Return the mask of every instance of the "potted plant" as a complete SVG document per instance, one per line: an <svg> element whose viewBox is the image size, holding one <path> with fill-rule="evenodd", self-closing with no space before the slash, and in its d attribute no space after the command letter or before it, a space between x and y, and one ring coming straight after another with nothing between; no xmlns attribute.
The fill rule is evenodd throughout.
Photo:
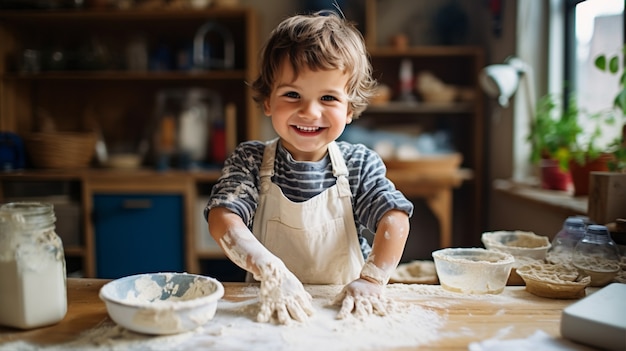
<svg viewBox="0 0 626 351"><path fill-rule="evenodd" d="M531 162L540 166L542 188L554 190L574 190L574 196L588 195L590 173L596 171L615 171L622 172L626 170L626 139L621 135L608 145L603 145L599 142L603 126L614 128L623 124L622 120L626 114L626 74L621 73L619 82L620 88L614 99L612 108L592 114L579 108L575 98L570 98L566 105L561 107L559 103L560 99L554 94L548 94L540 98L536 107L535 119L531 122L530 133L527 139L531 145ZM619 56L608 57L600 54L595 60L595 67L612 74L620 74ZM585 124L583 129L583 120L588 120ZM626 132L626 124L622 127Z"/></svg>
<svg viewBox="0 0 626 351"><path fill-rule="evenodd" d="M620 88L614 99L612 108L592 114L577 110L579 119L586 117L589 121L583 131L579 133L568 149L569 153L561 158L561 164L565 164L565 159L569 158L569 168L573 182L574 196L589 195L589 182L591 172L617 171L626 168L626 151L622 135L617 136L615 140L609 144L600 145L600 140L603 132L601 127L605 126L615 130L620 126L619 122L626 112L626 91L625 87L626 77L623 73L619 80ZM619 57L616 55L609 58L602 53L594 60L595 68L613 74L619 74Z"/></svg>
<svg viewBox="0 0 626 351"><path fill-rule="evenodd" d="M614 156L611 150L611 144L602 146L598 143L602 133L602 125L609 126L615 126L616 120L612 111L605 111L589 115L589 120L593 125L592 129L587 126L587 131L580 134L575 142L570 146L569 161L569 168L573 184L574 196L584 196L589 194L589 179L591 172L598 172L609 171L611 162L613 162Z"/></svg>
<svg viewBox="0 0 626 351"><path fill-rule="evenodd" d="M560 109L554 94L547 94L538 100L535 116L530 125L530 132L527 138L531 146L531 152L530 159L532 163L540 165L542 188L553 190L569 190L571 186L571 177L569 171L569 163L571 155L570 147L576 143L577 137L583 132L578 122L578 109L574 99L570 100L565 109Z"/></svg>
<svg viewBox="0 0 626 351"><path fill-rule="evenodd" d="M540 165L542 181L542 188L547 189L568 191L573 188L575 196L588 195L589 174L593 171L609 171L609 163L615 158L607 147L599 142L603 126L613 127L616 123L616 116L613 110L602 111L591 115L578 107L575 98L570 98L567 105L561 109L557 97L553 94L548 94L540 99L537 105L535 118L532 122L528 139L531 144L531 162ZM583 129L583 120L589 120Z"/></svg>

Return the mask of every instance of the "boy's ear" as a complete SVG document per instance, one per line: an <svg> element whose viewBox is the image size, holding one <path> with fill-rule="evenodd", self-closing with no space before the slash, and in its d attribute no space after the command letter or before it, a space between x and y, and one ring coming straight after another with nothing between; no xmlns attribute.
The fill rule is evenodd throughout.
<svg viewBox="0 0 626 351"><path fill-rule="evenodd" d="M353 109L348 109L347 115L346 118L346 124L350 124L353 120L353 116L354 114L352 110Z"/></svg>
<svg viewBox="0 0 626 351"><path fill-rule="evenodd" d="M271 115L271 110L270 99L268 98L266 98L263 103L263 107L264 113L267 117L270 117Z"/></svg>

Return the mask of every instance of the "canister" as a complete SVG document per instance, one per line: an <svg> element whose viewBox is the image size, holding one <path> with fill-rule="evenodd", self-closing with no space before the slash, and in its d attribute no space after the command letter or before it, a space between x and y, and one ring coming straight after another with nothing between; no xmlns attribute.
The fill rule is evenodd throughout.
<svg viewBox="0 0 626 351"><path fill-rule="evenodd" d="M36 202L15 202L0 205L0 283L0 325L23 329L30 329L54 324L63 319L67 311L66 271L62 241L55 231L56 218L52 204Z"/></svg>

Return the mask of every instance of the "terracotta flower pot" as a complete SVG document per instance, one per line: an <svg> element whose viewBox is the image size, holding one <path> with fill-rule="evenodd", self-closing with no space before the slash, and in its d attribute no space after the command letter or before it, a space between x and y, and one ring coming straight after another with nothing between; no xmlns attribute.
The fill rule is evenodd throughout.
<svg viewBox="0 0 626 351"><path fill-rule="evenodd" d="M544 159L540 161L541 181L541 185L543 189L551 190L568 191L572 190L572 179L571 175L569 171L565 171L560 168L557 160L548 159Z"/></svg>
<svg viewBox="0 0 626 351"><path fill-rule="evenodd" d="M599 158L589 161L582 165L575 161L574 160L570 161L569 166L574 188L574 196L587 196L589 193L590 172L601 171L609 171L608 164L613 157L611 154L602 154Z"/></svg>

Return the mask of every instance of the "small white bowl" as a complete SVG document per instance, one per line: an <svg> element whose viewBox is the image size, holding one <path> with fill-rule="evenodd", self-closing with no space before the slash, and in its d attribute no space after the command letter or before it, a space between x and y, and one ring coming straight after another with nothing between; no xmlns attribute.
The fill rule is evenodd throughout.
<svg viewBox="0 0 626 351"><path fill-rule="evenodd" d="M518 258L528 258L538 260L544 260L548 250L551 246L549 238L545 236L538 235L532 232L520 231L495 231L482 233L481 240L485 247L490 250L497 250L509 253Z"/></svg>
<svg viewBox="0 0 626 351"><path fill-rule="evenodd" d="M488 250L481 248L446 248L435 251L432 253L438 277L442 288L451 291L472 294L497 294L503 291L505 286L515 259L512 255L503 252Z"/></svg>
<svg viewBox="0 0 626 351"><path fill-rule="evenodd" d="M109 316L118 324L132 331L148 334L174 334L192 330L204 324L214 317L218 300L222 298L224 293L223 285L216 279L204 276L184 273L152 273L148 274L140 274L117 279L106 284L101 289L99 295L106 305Z"/></svg>

